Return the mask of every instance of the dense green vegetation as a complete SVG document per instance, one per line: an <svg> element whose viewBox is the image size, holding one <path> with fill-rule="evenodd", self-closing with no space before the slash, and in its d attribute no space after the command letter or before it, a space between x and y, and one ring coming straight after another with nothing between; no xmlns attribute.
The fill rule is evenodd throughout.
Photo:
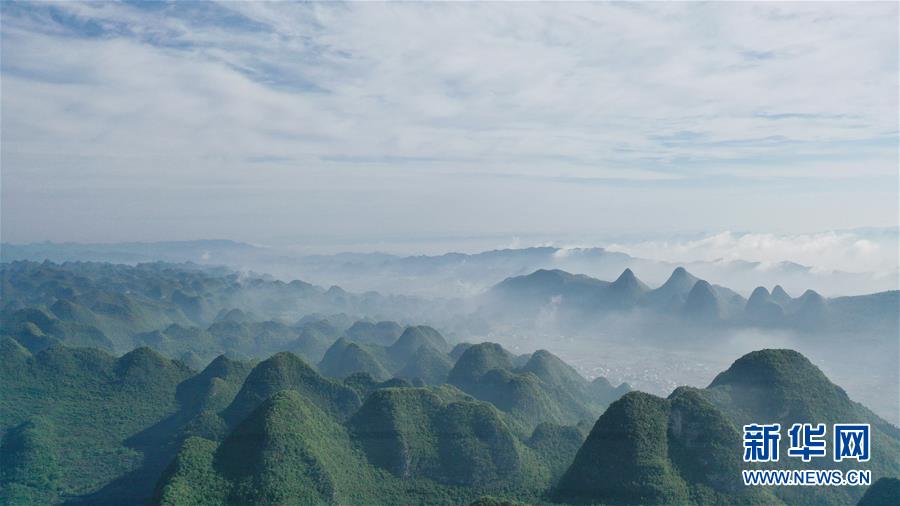
<svg viewBox="0 0 900 506"><path fill-rule="evenodd" d="M381 322L377 324L354 325L328 349L318 366L319 371L325 375L340 378L345 378L356 373L365 373L379 381L394 377L436 385L445 382L453 364L453 359L448 353L450 346L439 332L429 326L411 326L404 329L392 344L385 346L373 343L374 339L369 339L361 337L359 328L370 328L379 333L378 326L394 331L395 324L391 322Z"/></svg>
<svg viewBox="0 0 900 506"><path fill-rule="evenodd" d="M510 432L493 406L475 401L451 387L426 388L378 388L346 424L341 424L339 412L322 410L309 396L293 389L280 390L260 404L218 443L195 437L189 438L162 477L155 498L162 504L297 504L339 503L368 504L466 503L489 491L536 497L547 483L547 470L535 455Z"/></svg>
<svg viewBox="0 0 900 506"><path fill-rule="evenodd" d="M222 352L245 358L267 356L280 351L292 351L317 364L330 344L351 327L356 320L339 314L416 314L417 301L406 297L348 293L336 287L327 290L301 281L283 282L260 276L246 276L223 269L184 264L151 263L134 266L77 262L60 264L19 261L0 265L0 286L3 296L0 312L0 335L10 336L34 353L57 342L72 346L89 346L121 354L141 346L148 346L200 369ZM395 322L360 322L350 333L384 345L394 343L386 340L399 332Z"/></svg>
<svg viewBox="0 0 900 506"><path fill-rule="evenodd" d="M336 381L323 377L301 359L293 354L282 352L258 364L248 376L233 401L222 413L226 421L233 426L239 423L262 403L279 391L288 389L295 390L303 394L320 409L340 419L345 419L361 405L360 397L355 390Z"/></svg>
<svg viewBox="0 0 900 506"><path fill-rule="evenodd" d="M440 352L429 346L422 346L415 351L409 358L406 364L403 368L396 372L396 377L405 378L410 380L421 379L425 384L437 385L445 382L452 368L453 364L450 357L446 354Z"/></svg>
<svg viewBox="0 0 900 506"><path fill-rule="evenodd" d="M540 350L531 355L522 367L514 367L515 357L496 343L482 343L465 348L450 373L447 381L472 396L491 403L509 415L514 424L522 431L529 433L541 422L551 422L570 426L597 417L609 402L629 388L625 385L619 390L604 387L603 382L590 383L569 366L545 350Z"/></svg>
<svg viewBox="0 0 900 506"><path fill-rule="evenodd" d="M490 404L475 401L452 387L442 387L435 389L412 388L384 389L373 393L349 422L348 426L372 463L389 471L399 477L426 477L445 484L476 486L507 483L523 485L544 479L544 472L537 460L504 423L502 415Z"/></svg>
<svg viewBox="0 0 900 506"><path fill-rule="evenodd" d="M176 391L179 385L194 374L181 363L171 361L146 348L140 348L118 358L98 350L53 346L33 355L8 337L3 339L0 360L0 427L4 428L3 459L16 463L11 467L4 466L4 483L32 489L38 498L94 494L98 500L113 500L122 491L111 479L129 475L132 498L149 494L159 470L171 457L146 430L177 411Z"/></svg>
<svg viewBox="0 0 900 506"><path fill-rule="evenodd" d="M740 477L740 435L732 424L694 389L682 388L666 399L638 392L629 393L614 403L598 420L571 466L554 490L554 498L563 502L621 504L705 504L740 503L770 504L778 501L764 490L744 487Z"/></svg>
<svg viewBox="0 0 900 506"><path fill-rule="evenodd" d="M827 379L822 372L799 353L789 350L762 350L745 355L717 377L707 389L679 388L666 399L638 392L629 393L611 405L598 420L574 461L553 492L554 499L571 503L647 504L713 504L728 503L847 504L857 501L865 490L858 487L787 487L757 488L745 487L740 480L740 470L745 467L778 468L822 468L822 462L783 458L776 464L743 464L741 457L741 439L737 427L762 420L781 423L783 429L781 454L785 456L788 445L787 429L794 423L869 423L872 427L872 458L864 464L828 461L827 468L870 468L874 479L900 476L900 436L897 429L847 397L846 393Z"/></svg>
<svg viewBox="0 0 900 506"><path fill-rule="evenodd" d="M889 506L895 504L900 496L900 479L896 478L881 478L870 486L859 502L857 506Z"/></svg>
<svg viewBox="0 0 900 506"><path fill-rule="evenodd" d="M547 350L516 356L495 343L452 344L431 326L403 326L388 320L357 320L345 313L320 313L340 308L378 307L379 301L333 289L325 290L300 282L286 283L187 266L154 264L132 267L97 264L45 265L23 262L2 267L3 306L0 311L0 501L6 505L86 502L93 504L310 504L505 504L546 502L648 504L794 503L841 504L857 501L865 491L855 487L755 489L740 484L741 424L753 422L865 422L873 425L873 459L867 466L879 481L864 501L892 495L900 469L900 431L858 404L799 353L786 350L762 350L742 357L704 389L678 388L666 399L612 385L604 377L589 381ZM638 303L653 294L628 272L608 286L580 278L561 280L562 287L617 293ZM699 311L720 303L720 288L693 282L685 271L666 288L688 300L696 287ZM792 315L813 314L823 301L811 294L796 300ZM755 303L764 308L776 295L759 292ZM852 299L834 303L853 307Z"/></svg>
<svg viewBox="0 0 900 506"><path fill-rule="evenodd" d="M542 461L547 465L554 483L559 479L573 461L577 452L585 441L587 425L569 426L558 425L548 422L543 422L537 426L531 436L527 441L527 445L537 453Z"/></svg>
<svg viewBox="0 0 900 506"><path fill-rule="evenodd" d="M739 359L727 370L717 376L703 394L738 426L762 420L783 425L782 455L788 446L787 429L794 423L823 423L829 426L834 423L870 423L872 432L872 457L864 468L872 470L873 478L900 476L900 430L849 398L844 390L830 382L822 371L801 354L791 350L763 350L750 353ZM806 502L841 504L858 500L862 492L858 487L834 487L827 489L816 487L780 487L777 492L787 503ZM779 466L790 468L815 468L822 465L814 461L807 464L798 459L782 459ZM860 467L847 461L839 463L829 462L829 467L847 469ZM830 440L825 441L830 456L832 449Z"/></svg>
<svg viewBox="0 0 900 506"><path fill-rule="evenodd" d="M10 429L4 436L0 450L0 482L2 489L0 496L4 504L39 504L53 501L59 493L62 471L59 465L58 444L55 428L42 417L34 417L23 423Z"/></svg>
<svg viewBox="0 0 900 506"><path fill-rule="evenodd" d="M708 389L679 388L667 399L633 391L604 411L585 440L585 427L540 421L531 432L511 403L481 401L452 385L416 387L401 378L380 383L366 373L353 374L342 381L326 378L299 357L284 351L256 364L219 356L198 374L145 348L117 358L100 351L53 346L34 355L10 338L3 339L3 382L2 498L10 504L41 504L79 495L93 502L124 503L149 499L164 504L332 503L401 504L515 500L624 504L693 504L807 502L839 504L858 499L864 491L850 487L759 489L740 484L741 444L737 427L747 419L773 417L784 424L807 417L826 420L847 419L872 423L876 430L871 467L876 476L897 476L898 431L849 399L801 355L783 349L749 353L716 378ZM450 377L463 382L492 374L528 377L543 393L567 390L588 396L594 387L549 353L536 352L518 369L503 347L488 343L466 348ZM552 417L556 411L530 413Z"/></svg>
<svg viewBox="0 0 900 506"><path fill-rule="evenodd" d="M365 346L350 341L342 337L328 349L318 367L323 374L339 378L344 378L355 373L365 373L380 381L391 377L390 373L386 369Z"/></svg>

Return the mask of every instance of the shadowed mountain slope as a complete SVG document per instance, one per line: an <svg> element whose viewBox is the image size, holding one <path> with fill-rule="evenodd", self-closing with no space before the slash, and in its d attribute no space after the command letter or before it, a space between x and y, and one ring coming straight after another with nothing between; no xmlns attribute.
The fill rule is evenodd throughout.
<svg viewBox="0 0 900 506"><path fill-rule="evenodd" d="M726 503L848 504L860 499L863 491L856 487L776 487L771 489L743 486L740 470L750 465L742 463L742 443L739 427L752 423L780 423L783 429L781 454L786 456L787 430L793 423L870 423L872 428L872 457L865 467L872 470L874 479L900 476L900 440L897 429L850 399L801 354L790 350L762 350L745 355L717 377L707 389L679 388L666 399L638 392L629 393L611 405L598 421L553 493L554 500L569 503L637 504L715 504ZM822 460L804 464L801 459L783 458L777 463L765 468L822 468ZM859 468L858 463L828 461L828 468Z"/></svg>
<svg viewBox="0 0 900 506"><path fill-rule="evenodd" d="M561 502L584 504L720 504L724 502L736 504L771 504L776 500L764 490L745 487L740 480L740 461L733 459L732 452L740 447L740 434L725 416L692 389L678 389L668 400L639 392L631 392L612 404L597 421L571 465L554 490L554 499Z"/></svg>

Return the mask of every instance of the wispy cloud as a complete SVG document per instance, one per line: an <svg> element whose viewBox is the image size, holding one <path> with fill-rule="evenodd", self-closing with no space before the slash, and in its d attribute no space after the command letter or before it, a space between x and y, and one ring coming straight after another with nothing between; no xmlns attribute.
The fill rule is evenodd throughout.
<svg viewBox="0 0 900 506"><path fill-rule="evenodd" d="M647 258L677 262L688 262L697 260L714 261L727 261L740 260L761 262L764 269L788 261L812 267L816 270L826 272L835 270L854 273L877 273L896 277L898 268L897 229L865 230L833 231L793 235L762 233L740 233L728 231L692 238L678 238L662 241L657 240L609 245L609 249Z"/></svg>
<svg viewBox="0 0 900 506"><path fill-rule="evenodd" d="M450 175L506 174L571 182L686 179L699 185L719 179L832 180L836 191L850 179L879 187L897 171L897 4L678 3L502 4L183 2L175 3L4 3L2 22L3 192L36 193L46 182L64 188L188 187L210 181L233 187L332 188L367 170L434 175L438 186ZM14 197L4 200L6 232L26 235L15 214L37 214Z"/></svg>

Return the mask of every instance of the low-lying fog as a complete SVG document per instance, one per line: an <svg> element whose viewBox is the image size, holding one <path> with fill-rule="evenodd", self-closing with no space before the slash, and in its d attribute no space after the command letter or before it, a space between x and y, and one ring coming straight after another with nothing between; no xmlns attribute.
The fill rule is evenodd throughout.
<svg viewBox="0 0 900 506"><path fill-rule="evenodd" d="M867 338L856 336L823 335L814 337L799 335L793 332L756 329L732 330L700 340L673 332L664 340L641 340L622 332L608 333L598 331L592 334L573 336L545 330L518 332L511 330L493 333L485 338L502 343L517 355L543 348L555 353L589 379L602 375L615 385L625 381L635 389L665 396L678 386L707 387L716 375L729 367L737 358L751 351L767 348L787 348L801 352L825 373L832 382L844 388L852 399L861 403L895 425L900 423L900 371L897 366L900 349L897 340Z"/></svg>
<svg viewBox="0 0 900 506"><path fill-rule="evenodd" d="M508 277L526 276L540 269L559 269L612 282L628 267L651 289L660 286L679 264L696 277L731 289L746 298L754 287L782 285L794 302L809 288L829 297L897 290L897 228L787 236L721 233L681 239L607 242L605 248L521 247L517 242L508 249L424 256L379 253L303 254L289 248L274 248L227 241L196 241L161 243L3 245L3 260L93 260L127 264L147 261L192 262L204 265L224 265L243 272L254 271L285 280L299 279L325 287L336 285L350 292L374 291L411 296L379 299L381 303L351 316L397 320L407 324L431 323L452 340L496 341L521 354L543 348L558 355L588 377L605 376L613 383L628 382L635 388L665 396L678 385L704 386L745 352L766 348L792 348L804 354L852 397L894 423L900 423L900 377L896 304L862 301L851 309L855 318L850 322L835 321L802 331L786 326L761 328L745 323L692 327L689 319L655 320L640 312L619 311L613 316L594 318L589 302L579 315L560 314L551 302L529 314L515 314L515 303L504 306L497 314L478 313L486 291ZM271 316L273 307L253 307L262 300L243 300L240 305ZM873 317L881 323L869 326ZM347 309L321 308L341 312Z"/></svg>

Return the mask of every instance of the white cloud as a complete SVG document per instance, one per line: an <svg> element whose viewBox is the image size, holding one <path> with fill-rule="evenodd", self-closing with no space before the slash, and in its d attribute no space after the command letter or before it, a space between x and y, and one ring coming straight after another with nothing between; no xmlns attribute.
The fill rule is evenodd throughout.
<svg viewBox="0 0 900 506"><path fill-rule="evenodd" d="M829 272L835 270L854 273L882 273L896 276L898 266L898 242L897 229L884 231L832 231L809 234L789 235L779 235L767 233L738 233L727 231L697 238L612 244L608 249L623 252L640 257L673 262L745 260L764 263L760 267L765 270L783 261L788 261L812 267L817 271Z"/></svg>
<svg viewBox="0 0 900 506"><path fill-rule="evenodd" d="M225 187L256 202L248 192L290 189L336 193L378 185L376 173L415 193L430 187L463 188L457 200L471 195L467 185L450 179L486 174L577 182L592 179L659 183L684 179L686 187L667 190L672 199L726 177L736 189L749 180L830 184L827 191L842 192L851 180L867 189L897 178L897 5L744 3L614 4L454 4L305 4L242 2L168 4L153 6L68 2L3 6L2 140L4 197L4 212L5 232L18 239L54 238L52 225L33 226L43 212L30 206L59 206L58 193L41 200L42 191L68 192L69 199L86 200L98 187L117 191L154 186L180 202L187 223L204 187ZM897 196L859 193L852 198L880 203L871 210L861 201L856 219L879 217ZM486 204L476 215L492 219L493 232L507 230L515 216ZM551 201L565 201L568 185L531 182L528 190L556 191ZM272 206L297 214L324 214L298 200ZM147 202L129 198L135 216L152 212ZM361 212L378 204L354 193ZM406 220L432 218L407 208ZM734 212L740 226L760 227ZM654 218L665 221L664 206L656 205ZM272 233L287 234L298 230L285 226Z"/></svg>

